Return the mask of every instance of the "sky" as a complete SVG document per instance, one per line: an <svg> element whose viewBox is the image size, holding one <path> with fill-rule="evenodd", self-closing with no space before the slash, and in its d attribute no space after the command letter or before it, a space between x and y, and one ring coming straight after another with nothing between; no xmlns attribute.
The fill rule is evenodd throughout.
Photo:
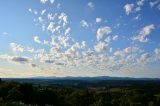
<svg viewBox="0 0 160 106"><path fill-rule="evenodd" d="M58 77L73 76L103 76L126 77L139 77L160 78L160 19L159 21L160 13L160 0L1 0L0 3L0 77L10 78L39 77L50 77L54 76Z"/></svg>

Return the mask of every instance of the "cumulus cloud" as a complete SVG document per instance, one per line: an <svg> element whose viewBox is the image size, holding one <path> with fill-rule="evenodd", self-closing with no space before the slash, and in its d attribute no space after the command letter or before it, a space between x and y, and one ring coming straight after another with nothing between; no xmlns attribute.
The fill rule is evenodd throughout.
<svg viewBox="0 0 160 106"><path fill-rule="evenodd" d="M69 38L70 37L62 36L64 37L59 37L60 44L64 46L65 47L69 46L68 42Z"/></svg>
<svg viewBox="0 0 160 106"><path fill-rule="evenodd" d="M32 55L34 60L41 63L42 62L45 66L63 68L67 65L70 68L74 68L72 66L76 66L88 68L95 70L120 70L122 67L130 65L135 64L138 60L139 62L149 60L152 56L149 54L142 54L140 48L136 47L126 47L123 49L118 49L114 48L114 41L121 38L117 35L110 35L112 31L111 27L107 26L103 26L98 28L97 29L97 25L102 25L97 23L101 23L106 21L101 19L103 18L98 17L91 23L84 20L80 20L80 25L85 28L90 27L93 32L96 33L97 41L93 41L90 45L90 41L82 41L86 39L73 39L71 35L71 28L70 23L73 23L68 18L65 12L60 12L56 10L60 5L59 2L56 6L52 6L55 10L53 13L46 8L37 12L40 13L36 15L36 24L39 25L44 26L45 31L51 35L49 39L47 35L47 40L40 40L38 36L34 36L34 41L37 43L43 43L47 49L42 47L41 49L25 48L21 45L17 46L14 45L15 51L27 51ZM17 63L28 64L32 67L38 67L37 65L31 62L30 58L18 56L0 56L0 60L7 59ZM138 0L133 4L127 4L123 7L127 15L135 12L140 10L142 5L144 4L144 0ZM154 25L148 25L140 30L137 35L135 40L144 41L154 28ZM41 4L49 3L53 4L55 0L41 0ZM155 57L159 57L160 51L157 47L154 52ZM92 2L88 2L88 7L94 9L94 5ZM119 27L123 25L123 23L118 23L116 27ZM140 15L137 14L135 18L137 20L139 19ZM29 9L30 12L34 13L36 11ZM93 42L97 42L96 44L92 45ZM95 27L97 30L95 32ZM113 43L113 47L112 46Z"/></svg>
<svg viewBox="0 0 160 106"><path fill-rule="evenodd" d="M151 8L158 4L160 1L158 0L154 0L156 1L152 1L149 3Z"/></svg>
<svg viewBox="0 0 160 106"><path fill-rule="evenodd" d="M14 43L10 43L10 46L13 52L24 52L24 47L21 46L21 45Z"/></svg>
<svg viewBox="0 0 160 106"><path fill-rule="evenodd" d="M52 13L48 13L47 17L49 21L53 21L55 17L57 14L54 15L54 17Z"/></svg>
<svg viewBox="0 0 160 106"><path fill-rule="evenodd" d="M141 51L139 47L128 47L126 48L125 48L121 50L115 51L114 54L116 56L121 56L122 57L127 55L130 54L132 55L132 53L139 53Z"/></svg>
<svg viewBox="0 0 160 106"><path fill-rule="evenodd" d="M137 12L141 10L141 8L144 4L144 1L146 0L139 0L136 2L137 6L135 9L135 12Z"/></svg>
<svg viewBox="0 0 160 106"><path fill-rule="evenodd" d="M66 36L70 33L71 29L69 26L65 31L65 34Z"/></svg>
<svg viewBox="0 0 160 106"><path fill-rule="evenodd" d="M151 56L149 53L145 53L141 55L139 60L142 62L147 62L148 60Z"/></svg>
<svg viewBox="0 0 160 106"><path fill-rule="evenodd" d="M108 48L108 44L106 44L103 42L99 42L95 47L95 51L98 52L98 53L103 51L107 49Z"/></svg>
<svg viewBox="0 0 160 106"><path fill-rule="evenodd" d="M151 25L148 25L142 28L137 36L136 36L131 39L136 40L137 40L141 42L148 42L148 38L146 38L149 34L150 36L150 32L151 33L154 28L155 30L154 24L149 24Z"/></svg>
<svg viewBox="0 0 160 106"><path fill-rule="evenodd" d="M41 15L45 15L44 14L46 11L46 9L44 9L41 11Z"/></svg>
<svg viewBox="0 0 160 106"><path fill-rule="evenodd" d="M106 27L102 27L97 30L97 39L98 41L101 40L104 35L107 35L111 33L112 31L110 27L108 26L104 26Z"/></svg>
<svg viewBox="0 0 160 106"><path fill-rule="evenodd" d="M94 4L91 2L90 2L87 4L89 8L94 9Z"/></svg>
<svg viewBox="0 0 160 106"><path fill-rule="evenodd" d="M45 4L48 0L40 0L41 3Z"/></svg>
<svg viewBox="0 0 160 106"><path fill-rule="evenodd" d="M118 39L118 35L114 35L116 36L112 36L114 37L111 39L116 40Z"/></svg>
<svg viewBox="0 0 160 106"><path fill-rule="evenodd" d="M55 31L55 27L53 22L50 22L47 28L47 30L51 32L52 33L56 32Z"/></svg>
<svg viewBox="0 0 160 106"><path fill-rule="evenodd" d="M160 55L160 48L155 48L154 52L156 53L154 54Z"/></svg>
<svg viewBox="0 0 160 106"><path fill-rule="evenodd" d="M132 19L136 20L140 20L141 16L141 14L138 14L137 16Z"/></svg>
<svg viewBox="0 0 160 106"><path fill-rule="evenodd" d="M132 12L134 5L135 4L126 4L124 7L124 8L126 15L128 15Z"/></svg>
<svg viewBox="0 0 160 106"><path fill-rule="evenodd" d="M102 18L96 18L96 23L101 23L102 22Z"/></svg>
<svg viewBox="0 0 160 106"><path fill-rule="evenodd" d="M80 23L82 27L87 28L89 27L88 23L84 20L80 20L82 21Z"/></svg>
<svg viewBox="0 0 160 106"><path fill-rule="evenodd" d="M138 6L142 6L144 4L144 0L138 0L137 3Z"/></svg>
<svg viewBox="0 0 160 106"><path fill-rule="evenodd" d="M0 60L4 60L8 61L11 60L12 57L6 54L2 54L4 55L0 55Z"/></svg>
<svg viewBox="0 0 160 106"><path fill-rule="evenodd" d="M126 54L122 51L115 51L114 54L116 56L124 56Z"/></svg>
<svg viewBox="0 0 160 106"><path fill-rule="evenodd" d="M38 36L34 36L34 38L33 38L35 42L40 44L41 42Z"/></svg>
<svg viewBox="0 0 160 106"><path fill-rule="evenodd" d="M65 24L68 23L68 17L63 11L58 18L60 20L64 22Z"/></svg>
<svg viewBox="0 0 160 106"><path fill-rule="evenodd" d="M50 0L50 3L53 4L55 0Z"/></svg>

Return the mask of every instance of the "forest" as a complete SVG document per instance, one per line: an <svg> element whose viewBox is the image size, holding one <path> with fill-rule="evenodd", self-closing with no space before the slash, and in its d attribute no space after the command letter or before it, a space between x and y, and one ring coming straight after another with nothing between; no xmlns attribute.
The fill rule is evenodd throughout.
<svg viewBox="0 0 160 106"><path fill-rule="evenodd" d="M98 86L99 82L98 81L97 86L87 86L82 88L80 87L59 86L49 85L48 86L39 84L27 83L23 82L7 81L0 80L0 106L160 106L160 81L147 81L135 81L127 81L127 84L122 84L122 86L109 86L113 83L124 82L122 81L115 81L111 83L110 84L102 80L103 86ZM141 82L141 84L133 84L137 82Z"/></svg>

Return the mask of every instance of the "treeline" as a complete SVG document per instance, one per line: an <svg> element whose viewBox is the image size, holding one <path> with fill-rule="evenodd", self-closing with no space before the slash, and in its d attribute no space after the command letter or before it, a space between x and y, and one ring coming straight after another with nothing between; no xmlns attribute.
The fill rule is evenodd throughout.
<svg viewBox="0 0 160 106"><path fill-rule="evenodd" d="M50 87L42 86L35 86L31 84L26 83L10 82L6 82L0 81L0 106L52 106L160 106L160 87L158 86L151 85L145 86L132 87L120 88L110 88L106 87L102 88L88 88L84 89L64 88L54 87L48 86Z"/></svg>

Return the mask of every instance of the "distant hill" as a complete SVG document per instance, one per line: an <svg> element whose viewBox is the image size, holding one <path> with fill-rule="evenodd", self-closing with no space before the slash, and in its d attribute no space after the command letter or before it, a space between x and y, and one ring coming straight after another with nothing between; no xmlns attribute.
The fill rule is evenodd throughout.
<svg viewBox="0 0 160 106"><path fill-rule="evenodd" d="M44 80L42 79L47 80L160 80L160 78L140 78L126 77L116 77L104 76L90 77L74 77L70 76L64 77L54 77L56 76L51 77L37 76L39 77L35 77L23 78L2 78L2 80L15 80L26 79L24 80L31 79L39 79Z"/></svg>

